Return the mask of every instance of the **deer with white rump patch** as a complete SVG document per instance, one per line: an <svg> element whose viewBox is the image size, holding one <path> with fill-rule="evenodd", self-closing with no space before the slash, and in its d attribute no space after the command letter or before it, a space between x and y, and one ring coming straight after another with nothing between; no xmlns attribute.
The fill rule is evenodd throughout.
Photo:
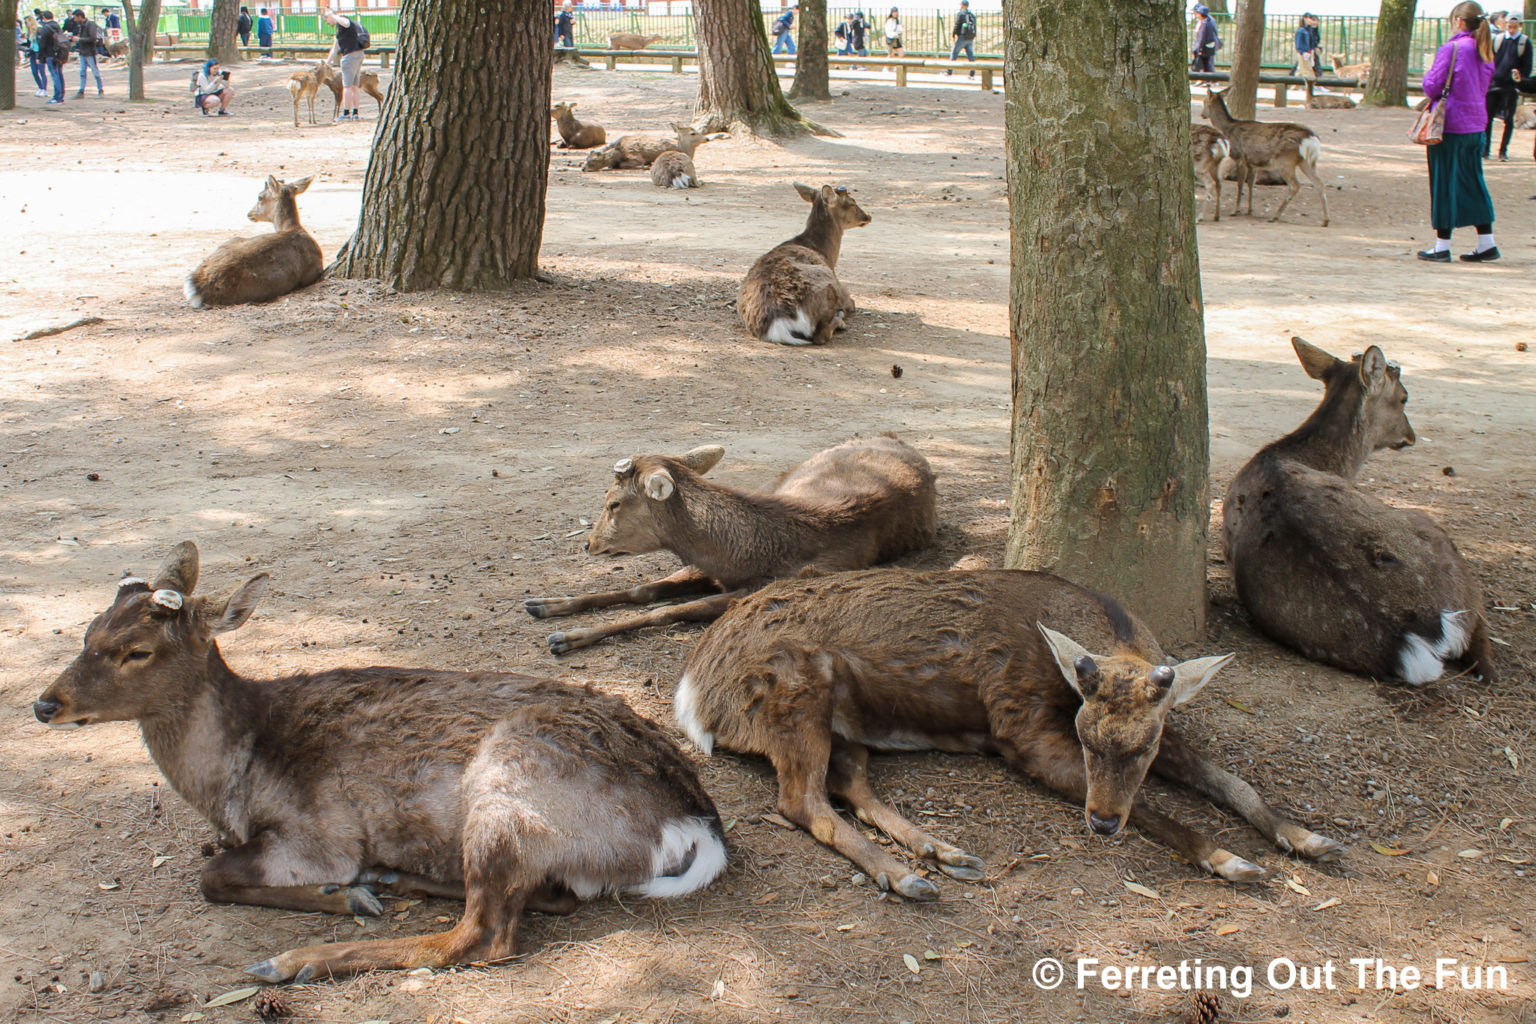
<svg viewBox="0 0 1536 1024"><path fill-rule="evenodd" d="M669 151L660 154L651 165L651 182L659 188L685 189L698 187L702 184L690 156L681 152Z"/></svg>
<svg viewBox="0 0 1536 1024"><path fill-rule="evenodd" d="M1221 163L1229 156L1229 145L1219 132L1207 126L1192 125L1190 131L1190 143L1193 168L1197 179L1203 180L1214 197L1213 220L1219 223L1220 217L1221 177L1220 172Z"/></svg>
<svg viewBox="0 0 1536 1024"><path fill-rule="evenodd" d="M1417 439L1405 411L1408 396L1398 367L1375 345L1345 362L1297 337L1291 342L1307 374L1325 385L1323 401L1298 429L1260 450L1233 479L1224 502L1224 547L1240 600L1262 632L1311 659L1377 678L1419 685L1439 680L1447 664L1462 664L1491 682L1494 672L1480 586L1444 528L1422 511L1394 508L1357 488L1354 481L1372 451L1410 447Z"/></svg>
<svg viewBox="0 0 1536 1024"><path fill-rule="evenodd" d="M295 198L310 186L310 176L287 184L270 175L247 218L255 222L269 221L275 226L272 234L226 241L185 277L184 292L192 307L266 302L319 281L324 269L321 248L300 223Z"/></svg>
<svg viewBox="0 0 1536 1024"><path fill-rule="evenodd" d="M537 618L569 615L598 608L704 594L713 596L664 607L600 627L567 630L549 636L550 651L559 655L633 629L691 621L710 621L754 587L811 566L830 571L862 568L894 559L932 544L937 530L936 491L933 472L924 456L891 434L848 441L820 452L785 474L768 491L746 491L710 482L703 475L723 458L724 448L704 445L676 458L644 454L620 460L585 549L595 555L642 554L664 549L677 554L686 567L666 578L629 589L569 598L530 598L525 609Z"/></svg>
<svg viewBox="0 0 1536 1024"><path fill-rule="evenodd" d="M1014 570L918 572L889 569L778 581L741 600L708 629L685 663L674 701L676 721L706 754L715 746L768 757L779 776L778 812L854 862L879 885L914 900L935 898L939 889L837 815L830 798L842 799L858 817L949 876L972 882L984 876L980 859L914 825L876 795L866 778L868 751L938 750L957 753L999 754L1041 783L1084 807L1088 827L1098 835L1113 836L1129 821L1208 871L1236 882L1258 881L1267 871L1147 806L1137 795L1148 770L1238 812L1282 850L1320 861L1339 856L1340 845L1276 814L1249 785L1194 751L1168 713L1191 699L1232 656L1204 657L1169 666L1151 633L1116 602L1049 574Z"/></svg>
<svg viewBox="0 0 1536 1024"><path fill-rule="evenodd" d="M265 573L220 594L194 596L199 570L197 548L179 543L153 581L123 579L112 606L89 625L83 651L33 705L36 718L57 728L136 720L152 757L178 793L218 829L224 849L203 865L201 890L210 901L374 917L382 913L381 896L457 898L466 901L463 919L444 932L416 937L313 945L284 952L248 969L265 982L304 981L368 970L431 967L511 956L525 909L569 914L578 899L613 890L658 897L687 895L708 885L727 865L721 822L688 761L662 730L617 699L587 688L509 672L454 672L407 668L348 668L262 680L242 677L225 664L215 638L247 621L268 581Z"/></svg>
<svg viewBox="0 0 1536 1024"><path fill-rule="evenodd" d="M1322 150L1316 134L1304 125L1283 122L1269 123L1236 119L1231 116L1225 104L1225 93L1208 89L1201 114L1228 140L1232 157L1237 164L1237 199L1233 213L1237 214L1241 205L1244 184L1248 190L1248 215L1252 214L1254 176L1257 172L1270 171L1281 174L1289 188L1289 193L1269 221L1276 222L1300 187L1297 171L1306 175L1319 190L1323 211L1321 226L1328 227L1329 219L1326 189L1315 169Z"/></svg>
<svg viewBox="0 0 1536 1024"><path fill-rule="evenodd" d="M844 230L868 225L872 218L858 206L851 192L844 186L823 185L819 190L796 182L793 187L812 207L804 231L772 249L753 264L739 289L738 310L746 327L759 339L792 346L825 345L855 310L854 300L835 274Z"/></svg>

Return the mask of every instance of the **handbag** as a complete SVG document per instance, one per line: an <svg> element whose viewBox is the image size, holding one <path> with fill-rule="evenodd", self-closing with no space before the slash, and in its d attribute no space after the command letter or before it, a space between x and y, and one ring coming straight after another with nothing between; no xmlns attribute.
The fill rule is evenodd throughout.
<svg viewBox="0 0 1536 1024"><path fill-rule="evenodd" d="M1440 143L1443 137L1445 118L1445 109L1448 102L1455 64L1456 48L1453 43L1451 60L1443 93L1438 104L1432 102L1424 110L1420 112L1408 134L1410 141L1421 145L1432 146Z"/></svg>

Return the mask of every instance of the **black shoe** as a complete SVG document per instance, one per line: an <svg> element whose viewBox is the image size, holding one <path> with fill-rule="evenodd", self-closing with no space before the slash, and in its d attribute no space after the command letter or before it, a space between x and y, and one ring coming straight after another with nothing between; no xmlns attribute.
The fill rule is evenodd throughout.
<svg viewBox="0 0 1536 1024"><path fill-rule="evenodd" d="M1501 152L1498 156L1498 160L1501 162L1508 162L1508 154Z"/></svg>
<svg viewBox="0 0 1536 1024"><path fill-rule="evenodd" d="M1472 252L1460 255L1459 259L1464 262L1470 262L1474 263L1495 261L1500 259L1500 253L1497 247L1495 246L1485 250Z"/></svg>
<svg viewBox="0 0 1536 1024"><path fill-rule="evenodd" d="M1433 262L1450 262L1451 258L1449 251L1443 251L1423 250L1416 253L1418 259Z"/></svg>

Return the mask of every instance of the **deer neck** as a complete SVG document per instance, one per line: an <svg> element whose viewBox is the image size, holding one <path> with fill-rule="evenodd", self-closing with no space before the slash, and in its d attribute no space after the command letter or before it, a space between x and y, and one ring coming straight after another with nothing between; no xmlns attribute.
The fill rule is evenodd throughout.
<svg viewBox="0 0 1536 1024"><path fill-rule="evenodd" d="M834 269L839 256L843 228L834 219L824 205L818 204L813 207L804 231L796 238L799 243L820 253L830 267Z"/></svg>
<svg viewBox="0 0 1536 1024"><path fill-rule="evenodd" d="M1224 100L1218 97L1213 99L1211 105L1212 109L1210 120L1215 127L1224 133L1238 121L1230 115Z"/></svg>
<svg viewBox="0 0 1536 1024"><path fill-rule="evenodd" d="M670 548L678 557L727 587L777 574L781 566L806 550L815 527L797 507L773 495L739 491L697 479L679 483L679 501L671 504L675 528L669 536L682 539Z"/></svg>
<svg viewBox="0 0 1536 1024"><path fill-rule="evenodd" d="M278 232L295 231L302 230L295 197L291 195L283 195L279 200L274 211L273 218L274 230Z"/></svg>
<svg viewBox="0 0 1536 1024"><path fill-rule="evenodd" d="M1352 481L1357 476L1372 451L1363 420L1363 396L1352 390L1326 396L1323 401L1300 427L1271 446L1276 454L1318 470L1336 474Z"/></svg>

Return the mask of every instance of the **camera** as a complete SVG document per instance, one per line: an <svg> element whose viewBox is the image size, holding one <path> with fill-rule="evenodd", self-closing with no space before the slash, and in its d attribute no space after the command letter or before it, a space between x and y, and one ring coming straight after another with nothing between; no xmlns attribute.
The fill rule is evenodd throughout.
<svg viewBox="0 0 1536 1024"><path fill-rule="evenodd" d="M226 70L222 70L220 73L220 77L227 81L230 77L230 71Z"/></svg>

